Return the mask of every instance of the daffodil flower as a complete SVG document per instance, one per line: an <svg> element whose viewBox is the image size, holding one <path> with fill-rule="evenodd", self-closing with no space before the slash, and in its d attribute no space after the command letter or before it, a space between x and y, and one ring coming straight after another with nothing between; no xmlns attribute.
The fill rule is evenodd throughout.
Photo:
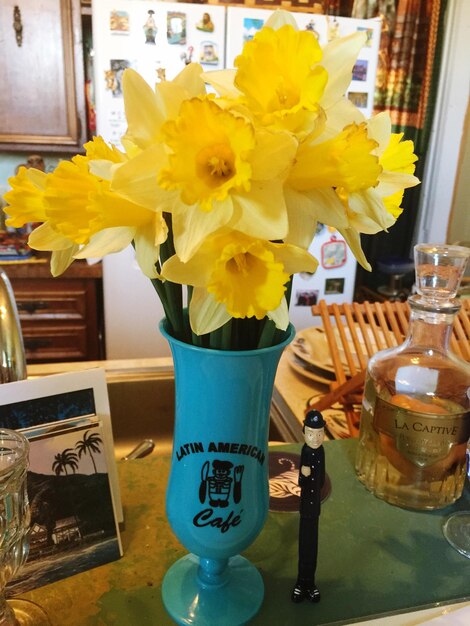
<svg viewBox="0 0 470 626"><path fill-rule="evenodd" d="M289 13L278 9L268 20L262 29L255 34L254 38L246 43L241 54L235 60L236 69L207 72L203 77L221 96L244 104L258 124L277 130L283 129L293 133L301 140L312 134L317 136L324 131L326 121L331 128L337 129L339 119L343 118L346 109L350 116L356 107L343 97L351 79L351 73L358 54L365 42L364 33L356 33L332 42L322 49L313 33L309 31L299 31L296 22Z"/></svg>
<svg viewBox="0 0 470 626"><path fill-rule="evenodd" d="M196 251L206 237L223 227L229 227L254 236L269 239L281 239L286 236L288 227L286 207L283 198L282 185L297 148L297 142L287 133L273 133L262 129L258 131L243 117L223 109L211 98L192 98L182 103L178 116L162 125L160 132L160 143L151 145L114 171L110 188L128 198L140 202L149 207L157 204L172 213L175 250L182 261L187 261Z"/></svg>
<svg viewBox="0 0 470 626"><path fill-rule="evenodd" d="M47 218L46 207L44 199L48 175L38 169L20 167L18 173L8 181L12 189L3 196L8 205L5 212L9 215L6 221L7 226L19 228L30 222L35 223L46 222ZM73 261L73 256L78 250L79 246L60 234L54 231L46 224L42 224L31 233L28 240L29 245L34 249L52 251L51 258L51 274L56 276L64 272Z"/></svg>
<svg viewBox="0 0 470 626"><path fill-rule="evenodd" d="M403 190L419 183L418 179L413 175L415 158L412 141L401 141L403 135L392 135L390 119L387 114L381 113L368 122L350 124L336 137L325 142L307 141L300 146L296 156L296 162L290 172L286 185L286 196L290 218L290 228L287 240L298 245L305 245L313 236L317 220L338 229L346 239L358 261L368 269L370 268L361 250L359 233L373 234L392 226L401 212L399 205L403 196Z"/></svg>
<svg viewBox="0 0 470 626"><path fill-rule="evenodd" d="M19 228L30 222L44 222L46 218L43 202L43 198L47 176L44 172L33 168L28 169L22 166L14 177L11 177L8 181L12 189L3 196L5 200L9 205L8 216L5 223L9 226Z"/></svg>
<svg viewBox="0 0 470 626"><path fill-rule="evenodd" d="M89 165L92 159L98 161L103 169L103 163L112 164L122 162L128 157L114 147L109 147L100 137L85 145L86 156L76 156L70 161L62 161L52 173L42 177L37 174L26 172L30 185L25 189L25 173L10 180L13 190L6 199L10 202L9 212L13 224L18 225L20 220L44 222L31 235L28 243L33 249L54 251L52 262L53 275L60 273L76 258L97 257L122 250L134 240L136 248L136 257L144 273L153 279L158 276L155 264L159 255L159 246L167 237L167 227L161 211L152 210L132 202L110 191L108 181L89 172ZM37 189L36 195L31 195L32 187ZM30 207L29 211L22 208L18 211L17 207Z"/></svg>
<svg viewBox="0 0 470 626"><path fill-rule="evenodd" d="M248 236L239 232L231 231L210 236L188 262L184 263L176 256L171 257L162 267L162 276L175 283L193 285L194 289L189 309L191 325L195 334L200 335L208 333L220 327L232 318L255 318L261 321L265 316L274 321L278 328L285 330L288 325L288 307L284 296L286 285L292 273L302 271L315 272L318 262L305 250L288 244L274 243Z"/></svg>

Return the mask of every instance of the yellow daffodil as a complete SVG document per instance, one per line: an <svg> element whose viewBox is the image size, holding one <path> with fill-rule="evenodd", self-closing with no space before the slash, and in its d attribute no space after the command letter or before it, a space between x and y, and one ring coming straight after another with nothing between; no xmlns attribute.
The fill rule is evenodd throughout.
<svg viewBox="0 0 470 626"><path fill-rule="evenodd" d="M33 168L27 169L24 167L20 167L17 174L8 181L12 189L4 195L5 201L9 204L8 217L5 223L9 226L19 228L30 222L43 222L46 218L44 209L43 200L47 175L43 172Z"/></svg>
<svg viewBox="0 0 470 626"><path fill-rule="evenodd" d="M296 162L289 175L286 185L286 196L289 209L290 225L288 241L302 245L312 238L317 220L337 228L345 237L360 263L369 268L360 247L359 233L373 234L394 224L401 211L399 207L404 189L416 185L419 181L413 175L416 158L413 152L413 144L409 141L401 142L402 135L391 135L390 117L383 112L367 123L348 125L338 136L325 142L308 141L300 146L296 156Z"/></svg>
<svg viewBox="0 0 470 626"><path fill-rule="evenodd" d="M192 98L184 102L176 119L167 121L161 128L159 144L152 145L115 170L110 187L120 194L148 206L156 203L172 213L175 250L182 261L188 261L205 238L222 227L229 227L259 237L270 239L282 239L287 233L287 215L282 192L282 184L297 147L296 141L288 133L273 133L262 129L258 131L245 118L223 109L211 98ZM164 155L162 144L168 151Z"/></svg>
<svg viewBox="0 0 470 626"><path fill-rule="evenodd" d="M245 44L243 51L235 60L237 70L234 83L243 95L247 106L262 125L288 129L294 131L301 129L307 131L313 127L320 112L319 102L323 94L328 78L327 72L319 63L322 58L322 50L315 36L310 31L298 31L290 25L284 25L278 31L268 27L262 28L253 39Z"/></svg>
<svg viewBox="0 0 470 626"><path fill-rule="evenodd" d="M41 171L32 168L28 169L21 167L16 175L8 180L12 189L3 196L8 205L5 211L9 215L5 223L9 226L20 228L29 222L40 223L47 221L46 207L44 199L48 175ZM78 246L59 233L55 232L46 224L42 224L32 232L27 243L34 249L52 251L51 260L51 271L54 276L61 275L73 261L73 256L78 250Z"/></svg>
<svg viewBox="0 0 470 626"><path fill-rule="evenodd" d="M109 181L89 173L90 160L96 160L104 171L103 162L110 166L125 161L126 155L115 148L108 146L100 137L85 145L86 156L76 156L70 161L61 161L53 173L40 177L36 174L28 175L41 181L42 187L35 196L31 196L31 185L25 190L25 175L22 171L20 178L10 180L13 190L6 200L15 202L8 209L16 226L21 217L15 207L31 206L30 212L22 210L21 218L43 222L30 236L29 243L34 249L60 251L60 261L53 259L53 273L57 274L60 268L65 269L65 263L70 264L74 258L97 257L122 250L134 240L136 247L136 256L145 274L153 278L158 276L155 266L159 252L158 245L166 239L167 228L161 211L151 210L130 201L110 191Z"/></svg>
<svg viewBox="0 0 470 626"><path fill-rule="evenodd" d="M343 97L351 79L351 73L358 54L365 41L364 33L356 33L330 43L322 50L315 35L309 31L299 31L296 22L288 12L277 10L252 40L246 43L241 54L235 60L236 70L225 70L205 73L204 77L223 98L231 99L244 104L257 123L275 129L284 129L293 133L301 140L311 134L318 135L324 130L326 119L332 128L336 128L346 109L351 113L356 108Z"/></svg>
<svg viewBox="0 0 470 626"><path fill-rule="evenodd" d="M239 232L233 231L210 236L189 261L184 263L176 256L171 257L163 266L161 275L175 283L194 285L194 290L189 310L192 329L198 335L210 332L220 327L231 318L255 318L261 320L266 316L274 321L278 328L286 329L288 324L288 312L284 294L290 275L299 271L314 272L317 266L316 260L306 251L291 245L274 243L251 237Z"/></svg>

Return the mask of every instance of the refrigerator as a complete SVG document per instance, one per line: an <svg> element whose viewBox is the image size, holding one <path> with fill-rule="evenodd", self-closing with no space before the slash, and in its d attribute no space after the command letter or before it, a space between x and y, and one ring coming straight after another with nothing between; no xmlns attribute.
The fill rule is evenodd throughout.
<svg viewBox="0 0 470 626"><path fill-rule="evenodd" d="M246 41L253 37L272 13L270 9L138 0L102 0L93 3L94 85L97 131L106 141L119 145L126 128L121 82L122 73L128 66L138 71L151 86L163 78L172 79L190 61L200 62L206 71L231 67ZM157 357L169 355L169 348L157 331L158 321L164 316L163 309L149 280L140 272L132 248L103 258L103 279L106 349L108 359ZM310 250L320 263L315 275L303 274L294 276L290 309L291 320L298 330L320 322L311 315L311 305L324 298L328 303L352 302L356 268L356 261L340 234L320 224ZM367 41L360 53L347 95L368 118L372 113L381 24L379 19L362 20L305 13L294 13L298 26L313 31L322 46L335 38L360 30L367 32Z"/></svg>

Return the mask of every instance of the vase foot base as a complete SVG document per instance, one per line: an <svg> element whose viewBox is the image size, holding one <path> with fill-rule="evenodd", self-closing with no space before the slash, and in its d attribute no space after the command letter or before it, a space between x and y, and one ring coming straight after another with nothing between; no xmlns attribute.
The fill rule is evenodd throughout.
<svg viewBox="0 0 470 626"><path fill-rule="evenodd" d="M230 559L227 569L227 582L222 586L212 587L199 585L197 576L199 565L199 559L195 555L189 554L178 561L168 570L164 578L162 588L163 604L170 615L179 625L216 626L241 626L249 621L260 609L264 595L264 586L262 578L257 568L246 559L240 556L236 556Z"/></svg>

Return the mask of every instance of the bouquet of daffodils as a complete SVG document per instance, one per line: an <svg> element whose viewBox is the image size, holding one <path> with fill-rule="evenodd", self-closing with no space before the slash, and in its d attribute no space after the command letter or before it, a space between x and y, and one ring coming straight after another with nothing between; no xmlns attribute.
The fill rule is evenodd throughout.
<svg viewBox="0 0 470 626"><path fill-rule="evenodd" d="M332 42L322 49L313 33L299 30L293 17L285 11L276 11L235 60L235 69L204 73L199 64L189 64L174 80L157 83L154 90L133 69L124 71L123 92L128 128L121 141L122 150L97 137L85 145L86 154L59 163L53 174L23 168L9 181L12 189L5 195L9 226L20 227L29 222L41 223L30 235L29 244L33 249L52 251L51 270L54 276L61 274L75 259L97 258L133 245L138 264L157 290L174 336L186 342L223 349L246 349L274 344L289 324L288 305L292 275L297 272L315 272L318 263L308 252L318 221L339 230L363 268L371 269L360 246L360 233L376 233L393 225L399 215L404 189L420 182L413 174L415 158L412 141L402 141L402 135L392 134L389 115L382 113L369 120L344 96L359 51L365 44L365 34L360 32Z"/></svg>

